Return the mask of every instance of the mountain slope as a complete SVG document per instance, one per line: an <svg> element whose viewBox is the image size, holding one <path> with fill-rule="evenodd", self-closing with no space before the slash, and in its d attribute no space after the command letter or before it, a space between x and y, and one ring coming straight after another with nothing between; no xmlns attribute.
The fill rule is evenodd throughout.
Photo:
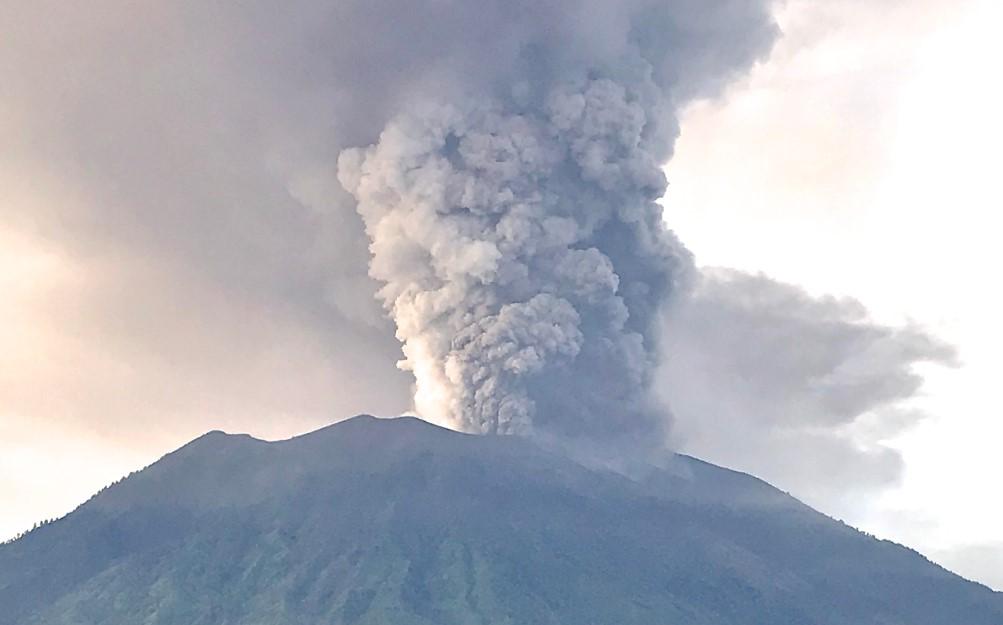
<svg viewBox="0 0 1003 625"><path fill-rule="evenodd" d="M102 493L70 515L0 549L0 625L125 624L359 624L363 625L588 624L933 624L1000 625L1003 621L1003 595L957 577L902 546L873 539L819 514L755 478L687 458L636 479L584 467L519 439L460 435L413 419L383 420L361 416L301 437L274 443L214 432L198 439Z"/></svg>

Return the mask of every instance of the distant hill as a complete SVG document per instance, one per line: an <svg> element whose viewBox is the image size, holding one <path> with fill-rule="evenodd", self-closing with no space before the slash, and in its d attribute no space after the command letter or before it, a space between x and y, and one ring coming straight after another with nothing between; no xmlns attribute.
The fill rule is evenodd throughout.
<svg viewBox="0 0 1003 625"><path fill-rule="evenodd" d="M583 466L521 439L462 435L409 418L390 420L358 417L289 441L269 442L213 431L99 494L70 515L0 548L0 625L303 625L326 624L393 625L775 625L1003 625L1003 595L954 575L905 547L870 537L814 511L756 478L684 457L635 479Z"/></svg>

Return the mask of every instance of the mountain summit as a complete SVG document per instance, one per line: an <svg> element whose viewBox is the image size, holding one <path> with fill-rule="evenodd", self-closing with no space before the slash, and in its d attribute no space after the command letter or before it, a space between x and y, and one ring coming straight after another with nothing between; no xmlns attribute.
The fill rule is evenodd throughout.
<svg viewBox="0 0 1003 625"><path fill-rule="evenodd" d="M1003 595L948 572L907 548L868 536L816 512L756 478L685 457L635 478L581 465L520 438L469 436L409 418L385 420L362 416L289 440L269 443L245 436L210 432L101 493L69 515L0 548L0 625L270 625L564 625L773 624L996 625L1003 623Z"/></svg>

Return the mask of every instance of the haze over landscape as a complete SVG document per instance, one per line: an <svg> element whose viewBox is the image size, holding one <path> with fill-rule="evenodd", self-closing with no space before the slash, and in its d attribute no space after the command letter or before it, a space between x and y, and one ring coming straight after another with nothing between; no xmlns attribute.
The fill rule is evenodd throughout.
<svg viewBox="0 0 1003 625"><path fill-rule="evenodd" d="M1000 342L990 232L999 191L988 183L986 144L999 138L998 87L983 86L993 3L720 0L509 2L297 2L226 7L188 1L159 9L103 0L85 7L0 2L0 134L8 147L0 155L0 437L0 539L66 513L104 486L212 428L281 440L355 414L412 415L463 432L510 436L564 467L556 476L594 470L622 483L638 533L658 532L642 511L650 504L685 526L708 514L728 517L709 540L731 555L689 552L685 557L736 576L700 578L744 606L775 610L778 619L811 612L782 587L745 586L752 575L775 574L826 602L812 571L842 571L822 545L840 535L865 554L855 566L892 571L906 586L930 579L947 606L972 608L972 622L995 622L1000 598L830 520L758 481L753 491L800 512L756 517L764 536L790 525L820 529L818 552L804 562L750 548L740 527L749 501L711 464L658 493L636 471L670 471L675 450L756 475L824 513L909 546L971 579L1003 590L1003 503L996 497L1000 424L989 389ZM37 596L66 603L39 622L74 622L100 587L79 586L97 575L124 597L142 593L105 566L119 557L169 588L188 560L147 559L161 545L223 545L204 512L194 476L165 487L162 462L8 548L7 562L118 531L135 541L95 552ZM519 605L483 593L511 578L488 554L507 560L457 515L445 517L430 570L463 570L469 611L497 601L528 614L569 617L559 603ZM344 623L404 611L418 624L461 609L412 595L406 579L396 600L357 588L307 587L290 571L286 618L330 591ZM419 435L439 461L400 459L423 488L459 489L478 511L493 504L448 481L466 439ZM240 459L210 470L266 476L297 464L267 445L215 437L195 441ZM315 450L294 496L308 499L318 483L349 467L412 421L394 421L398 430L372 429L340 459ZM375 514L342 477L317 495L316 519L281 517L278 492L237 533L316 525L332 492ZM652 591L636 601L704 623L744 622L710 595L682 608L672 592ZM398 546L400 562L331 549L332 562L349 557L357 577L418 565L417 545ZM145 531L143 496L144 482L178 499L177 525ZM615 508L613 490L580 488L579 478L540 485L542 491ZM566 539L532 523L550 515L534 501L516 523L527 546ZM429 519L408 500L386 531ZM301 561L285 538L275 538L272 565ZM22 588L0 551L0 593ZM907 602L891 599L874 608L909 623ZM583 585L602 584L600 559L573 553L592 575ZM406 488L406 476L380 465L382 487ZM589 526L579 536L601 555L605 529ZM693 503L690 494L719 488L728 500ZM508 456L496 466L520 475L520 464ZM869 606L865 586L842 589ZM835 624L867 612L831 612ZM667 559L683 557L662 534Z"/></svg>

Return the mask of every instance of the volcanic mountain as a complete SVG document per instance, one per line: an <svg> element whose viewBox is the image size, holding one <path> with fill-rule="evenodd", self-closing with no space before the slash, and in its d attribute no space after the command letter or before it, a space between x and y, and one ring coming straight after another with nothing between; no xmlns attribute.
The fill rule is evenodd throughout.
<svg viewBox="0 0 1003 625"><path fill-rule="evenodd" d="M291 440L272 442L213 431L103 491L69 515L0 548L0 625L270 625L634 625L774 624L1003 625L1003 595L954 575L905 547L871 537L819 513L756 478L683 456L632 477L584 465L520 438L463 435L410 418L384 420L361 416Z"/></svg>

